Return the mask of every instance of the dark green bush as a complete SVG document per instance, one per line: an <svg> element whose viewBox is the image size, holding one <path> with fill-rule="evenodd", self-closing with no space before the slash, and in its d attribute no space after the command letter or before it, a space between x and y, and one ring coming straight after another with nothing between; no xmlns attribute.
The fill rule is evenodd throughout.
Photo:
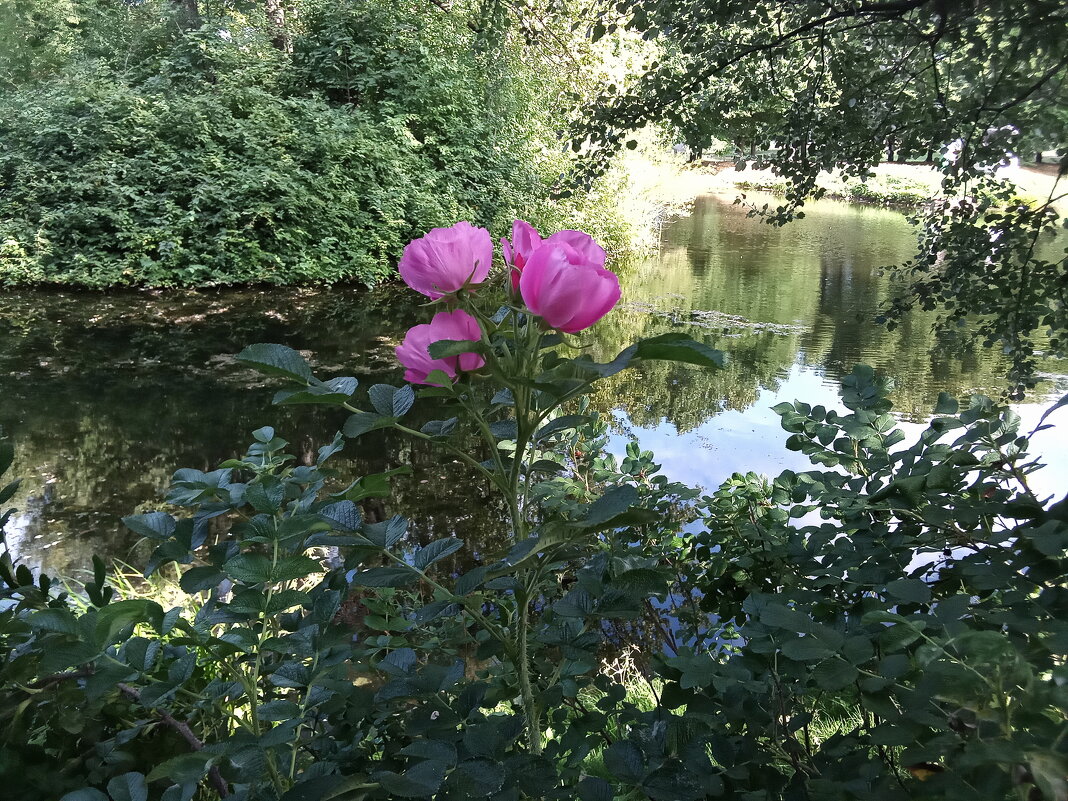
<svg viewBox="0 0 1068 801"><path fill-rule="evenodd" d="M71 27L39 45L45 53L11 47L0 61L0 84L11 90L0 101L0 284L60 284L99 288L120 285L160 286L357 281L372 283L390 274L405 243L429 229L464 218L502 232L517 215L552 229L603 218L602 230L620 227L594 202L590 211L581 197L558 205L548 198L566 157L554 143L559 76L545 76L546 64L524 57L504 33L477 35L462 14L376 3L305 2L287 34L292 50L271 47L271 31L257 12L201 8L201 27L185 29L176 24L174 3L150 1L121 11L106 6L82 8ZM25 14L0 18L0 30L28 37L35 3L24 0Z"/></svg>
<svg viewBox="0 0 1068 801"><path fill-rule="evenodd" d="M0 271L4 283L62 283L98 287L120 284L160 285L357 280L372 282L388 273L405 243L419 231L472 212L458 200L457 185L433 167L400 119L373 120L360 109L331 107L322 100L280 97L257 88L225 88L205 94L149 93L99 81L84 87L66 83L11 100L0 121Z"/></svg>

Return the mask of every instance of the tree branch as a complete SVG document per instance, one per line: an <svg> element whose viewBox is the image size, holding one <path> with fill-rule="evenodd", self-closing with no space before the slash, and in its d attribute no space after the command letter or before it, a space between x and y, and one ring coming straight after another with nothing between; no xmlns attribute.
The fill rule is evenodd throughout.
<svg viewBox="0 0 1068 801"><path fill-rule="evenodd" d="M189 745L195 751L203 750L204 744L191 729L187 723L178 720L164 710L153 707L152 711L160 717L161 721L179 734ZM209 770L209 781L222 798L229 797L229 789L228 784L219 771L217 766L213 765ZM140 703L141 697L141 690L121 682L116 686L126 696Z"/></svg>

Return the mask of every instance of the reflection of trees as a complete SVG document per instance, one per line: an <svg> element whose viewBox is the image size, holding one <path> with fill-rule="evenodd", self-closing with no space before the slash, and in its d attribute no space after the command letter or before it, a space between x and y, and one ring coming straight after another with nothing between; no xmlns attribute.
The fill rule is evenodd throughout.
<svg viewBox="0 0 1068 801"><path fill-rule="evenodd" d="M339 289L321 292L260 292L180 293L159 299L137 293L106 295L24 293L0 299L0 426L16 443L15 474L25 479L17 504L23 510L10 539L17 550L33 552L40 564L59 572L86 567L94 550L124 559L136 539L117 522L140 505L158 504L175 468L209 469L244 452L252 430L269 423L291 442L291 452L299 458L329 441L344 422L344 412L306 407L288 408L271 406L272 383L233 364L232 355L253 341L278 341L309 351L324 375L356 372L364 386L401 378L392 357L392 344L419 313L393 288L372 293ZM470 483L443 469L426 447L405 449L377 438L350 442L332 464L340 471L339 486L355 477L413 461L417 475L398 480L387 510L412 517L415 537L452 530L470 540L470 530L495 530L495 509L464 493Z"/></svg>
<svg viewBox="0 0 1068 801"><path fill-rule="evenodd" d="M778 228L746 216L746 209L720 197L699 198L692 216L678 220L665 229L661 256L634 267L625 277L625 301L653 300L653 313L632 307L611 315L597 330L598 351L603 357L635 339L677 328L727 352L732 361L728 370L716 374L654 364L621 374L603 385L597 396L603 405L622 406L639 425L668 419L687 431L723 408L743 409L754 401L760 387L774 388L777 377L797 360L825 369L829 379L836 380L864 361L896 379L894 399L902 414L917 419L929 414L941 390L956 395L977 391L1000 393L1005 369L999 354L954 351L952 342L937 340L932 332L933 313L916 312L890 332L872 322L890 289L879 268L908 259L914 247L914 236L900 213L833 202L815 203L806 208L806 219ZM692 325L694 310L716 310L752 321L803 325L803 333L756 333L745 325L704 328Z"/></svg>
<svg viewBox="0 0 1068 801"><path fill-rule="evenodd" d="M729 351L731 360L725 370L712 372L686 365L662 362L650 362L618 374L599 383L593 397L594 404L600 409L622 408L636 426L651 427L667 419L680 433L692 430L722 410L744 410L754 403L761 388L776 388L781 377L793 362L797 349L796 337L765 333L723 341L709 340L710 345Z"/></svg>

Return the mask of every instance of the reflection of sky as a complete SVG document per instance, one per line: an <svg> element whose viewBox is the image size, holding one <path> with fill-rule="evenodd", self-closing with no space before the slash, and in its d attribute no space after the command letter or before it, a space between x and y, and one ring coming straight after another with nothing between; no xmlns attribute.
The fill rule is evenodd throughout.
<svg viewBox="0 0 1068 801"><path fill-rule="evenodd" d="M770 408L780 402L800 400L813 405L821 404L847 414L836 387L827 382L820 370L795 364L783 378L777 390L762 389L755 403L743 411L725 411L717 413L695 429L680 435L670 422L662 421L653 428L631 427L643 448L651 450L669 479L711 490L735 472L753 472L774 477L785 470L803 471L814 467L803 454L785 449L788 434L780 427L780 417ZM1063 407L1048 418L1054 427L1038 433L1032 440L1031 453L1041 457L1046 466L1028 480L1039 498L1051 495L1061 498L1068 490L1068 410ZM1021 433L1031 432L1050 402L1017 404L1012 407L1021 417ZM927 427L919 423L899 422L909 444ZM622 457L628 438L616 433L609 443L610 452ZM617 410L615 414L622 420L626 420L625 412ZM952 431L945 441L952 441Z"/></svg>

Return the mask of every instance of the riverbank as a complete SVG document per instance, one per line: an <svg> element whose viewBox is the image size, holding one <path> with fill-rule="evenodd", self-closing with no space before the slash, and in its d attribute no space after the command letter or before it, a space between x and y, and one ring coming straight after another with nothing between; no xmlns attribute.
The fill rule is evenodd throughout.
<svg viewBox="0 0 1068 801"><path fill-rule="evenodd" d="M688 163L684 157L669 153L653 153L637 151L625 158L624 163L631 185L631 197L625 201L630 213L643 216L653 241L664 220L688 211L696 197L706 194L743 194L749 190L783 195L788 182L768 170L753 169L751 164L739 170L731 160L716 160ZM887 163L877 165L871 178L864 181L843 178L840 173L822 173L816 181L828 198L866 205L875 205L907 211L938 195L941 190L942 174L934 163ZM1002 169L1001 175L1016 185L1025 199L1043 202L1052 195L1057 181L1057 165L1013 166ZM1056 207L1062 215L1068 214L1068 204L1063 200Z"/></svg>

